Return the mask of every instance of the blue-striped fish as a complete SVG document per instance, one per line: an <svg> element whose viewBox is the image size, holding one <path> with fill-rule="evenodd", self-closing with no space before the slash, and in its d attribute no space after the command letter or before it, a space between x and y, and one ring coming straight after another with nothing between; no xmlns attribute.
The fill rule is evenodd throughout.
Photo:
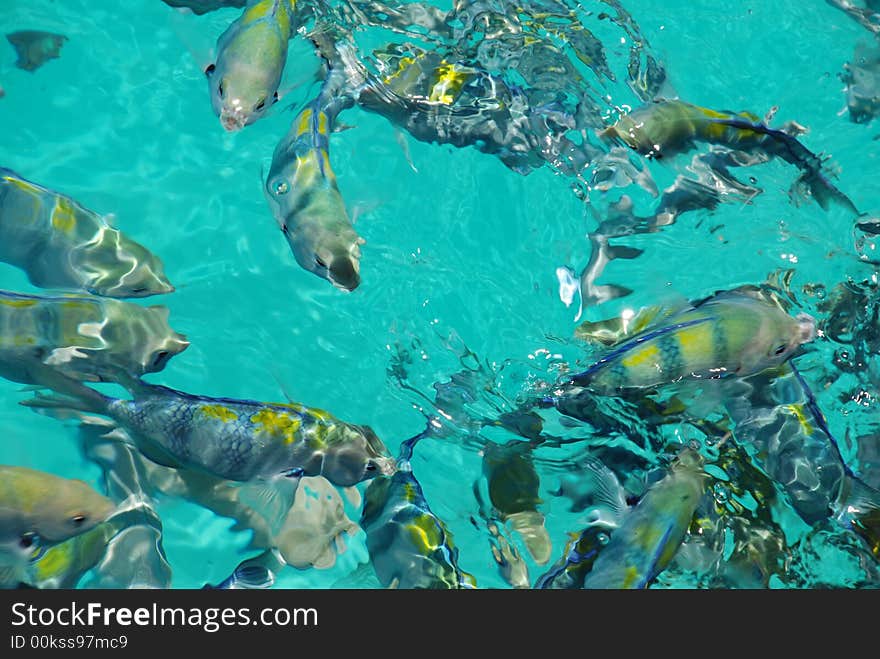
<svg viewBox="0 0 880 659"><path fill-rule="evenodd" d="M134 379L120 380L134 396L131 400L111 397L80 384L76 396L38 395L21 403L32 408L80 411L109 417L128 433L140 452L153 461L167 466L204 472L217 477L238 482L265 481L322 475L336 485L349 486L376 476L393 472L394 464L382 442L369 427L343 422L323 410L296 404L267 403L248 400L199 396Z"/></svg>
<svg viewBox="0 0 880 659"><path fill-rule="evenodd" d="M703 470L704 458L695 450L687 447L678 455L665 476L650 487L635 506L624 515L618 528L613 530L609 541L597 555L590 571L583 580L583 589L631 589L646 588L670 563L684 539L698 505L705 491L708 477Z"/></svg>
<svg viewBox="0 0 880 659"><path fill-rule="evenodd" d="M106 519L114 510L114 503L83 480L65 478L46 472L21 466L0 465L0 581L5 585L16 585L28 564L37 559L49 548L93 529Z"/></svg>
<svg viewBox="0 0 880 659"><path fill-rule="evenodd" d="M288 43L294 28L295 0L253 0L219 37L216 47L216 60L204 70L208 79L212 107L226 131L238 130L260 119L278 99L278 89L287 57Z"/></svg>
<svg viewBox="0 0 880 659"><path fill-rule="evenodd" d="M139 297L172 292L174 288L165 276L162 261L143 246L109 225L100 215L82 206L71 198L27 180L11 170L0 167L0 260L21 268L33 284L40 287L81 290L98 295L112 297Z"/></svg>
<svg viewBox="0 0 880 659"><path fill-rule="evenodd" d="M608 542L611 533L620 526L629 510L625 491L614 472L599 459L591 458L573 470L565 480L574 482L580 491L571 510L589 510L588 517L591 523L578 533L571 533L561 557L535 583L536 589L578 589L583 587L583 583L600 552ZM564 482L556 494L566 494Z"/></svg>
<svg viewBox="0 0 880 659"><path fill-rule="evenodd" d="M730 376L748 376L780 364L790 358L801 345L816 337L815 318L803 312L793 318L774 302L756 293L738 289L719 293L680 311L663 317L662 324L643 331L617 345L587 369L568 378L566 384L583 387L604 393L632 387L647 388L693 378L715 379Z"/></svg>
<svg viewBox="0 0 880 659"><path fill-rule="evenodd" d="M184 335L173 330L168 323L168 308L163 306L144 306L119 300L78 294L55 295L33 295L0 290L0 376L16 382L58 388L58 377L95 381L112 381L120 370L134 377L162 370L171 358L186 349L189 344Z"/></svg>
<svg viewBox="0 0 880 659"><path fill-rule="evenodd" d="M365 242L356 232L346 210L329 158L329 136L338 113L353 104L353 99L341 91L345 75L340 67L329 71L319 95L297 115L288 133L276 146L264 189L266 199L300 266L345 291L353 291L360 283L360 246Z"/></svg>
<svg viewBox="0 0 880 659"><path fill-rule="evenodd" d="M656 159L673 156L694 148L697 142L716 144L743 151L759 151L769 156L778 157L799 168L802 173L796 185L804 185L823 209L827 209L833 200L857 216L861 214L850 199L832 184L823 170L823 161L819 156L810 151L794 136L785 131L768 127L755 115L749 112L717 111L677 100L656 100L620 117L616 123L602 132L602 136L623 143L645 156Z"/></svg>
<svg viewBox="0 0 880 659"><path fill-rule="evenodd" d="M452 536L445 523L433 513L425 497L420 484L413 475L410 462L415 444L426 435L427 431L403 442L397 462L398 470L393 476L374 479L367 488L360 524L366 533L367 546L375 573L383 587L407 589L452 589L477 587L473 576L461 570L458 565L458 550L454 545Z"/></svg>

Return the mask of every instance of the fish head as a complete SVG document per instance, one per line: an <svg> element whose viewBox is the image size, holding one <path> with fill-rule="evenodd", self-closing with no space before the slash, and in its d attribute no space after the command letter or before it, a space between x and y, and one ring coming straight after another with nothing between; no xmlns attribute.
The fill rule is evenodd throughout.
<svg viewBox="0 0 880 659"><path fill-rule="evenodd" d="M116 230L110 229L104 231L101 241L105 243L106 249L98 250L90 257L87 266L92 272L91 281L87 288L90 293L101 296L120 298L137 298L173 292L175 289L164 273L164 266L157 256L138 243L126 237Z"/></svg>
<svg viewBox="0 0 880 659"><path fill-rule="evenodd" d="M165 337L159 345L149 353L144 364L144 373L151 373L161 371L172 357L178 354L187 348L190 344L184 335L174 332L171 336Z"/></svg>
<svg viewBox="0 0 880 659"><path fill-rule="evenodd" d="M788 360L801 346L814 340L817 334L815 320L810 314L802 313L793 318L780 309L771 309L766 313L755 341L743 351L739 375L753 374L778 365Z"/></svg>
<svg viewBox="0 0 880 659"><path fill-rule="evenodd" d="M46 504L37 516L34 531L38 537L48 543L55 544L89 531L109 517L115 511L115 506L111 500L98 492L84 481L77 479L66 479L56 486L54 495Z"/></svg>
<svg viewBox="0 0 880 659"><path fill-rule="evenodd" d="M328 449L324 452L321 474L333 484L344 487L380 476L393 474L396 468L396 461L390 457L384 444L368 426L340 425L335 431L335 438L328 442Z"/></svg>
<svg viewBox="0 0 880 659"><path fill-rule="evenodd" d="M256 70L247 66L226 66L221 59L216 63L210 65L204 70L208 81L212 107L222 126L227 132L235 132L255 122L266 115L272 105L278 101L279 97L277 89L280 80L273 76L267 77L262 70Z"/></svg>
<svg viewBox="0 0 880 659"><path fill-rule="evenodd" d="M365 242L354 229L337 189L319 186L313 188L296 186L296 176L282 169L276 176L271 171L266 183L265 193L270 206L286 237L297 263L304 269L326 280L340 290L351 292L359 286L361 279L359 274L361 254L361 247Z"/></svg>
<svg viewBox="0 0 880 659"><path fill-rule="evenodd" d="M359 272L361 255L360 246L363 241L354 231L339 227L301 226L286 233L287 237L297 263L304 269L327 281L335 287L343 291L350 292L358 287L361 280Z"/></svg>
<svg viewBox="0 0 880 659"><path fill-rule="evenodd" d="M191 345L186 336L169 327L169 308L161 305L143 306L119 300L109 300L103 305L107 316L100 322L87 326L80 325L80 331L87 329L90 335L97 332L104 347L100 352L109 366L120 368L135 376L162 371L170 359Z"/></svg>

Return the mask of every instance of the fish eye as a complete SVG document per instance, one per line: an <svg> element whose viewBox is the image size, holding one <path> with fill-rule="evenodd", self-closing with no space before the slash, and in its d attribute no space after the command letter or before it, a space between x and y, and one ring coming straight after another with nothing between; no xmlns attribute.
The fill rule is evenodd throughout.
<svg viewBox="0 0 880 659"><path fill-rule="evenodd" d="M27 549L32 547L38 543L39 539L38 534L31 532L27 532L20 537L19 544L22 548Z"/></svg>
<svg viewBox="0 0 880 659"><path fill-rule="evenodd" d="M81 526L86 520L87 519L85 515L79 514L72 517L71 521L73 522L75 526Z"/></svg>
<svg viewBox="0 0 880 659"><path fill-rule="evenodd" d="M289 184L285 181L279 181L274 184L273 188L275 195L282 195L286 194L289 190Z"/></svg>
<svg viewBox="0 0 880 659"><path fill-rule="evenodd" d="M209 77L213 74L216 68L215 64L209 64L205 69L205 74L208 78Z"/></svg>
<svg viewBox="0 0 880 659"><path fill-rule="evenodd" d="M788 347L784 344L776 348L774 352L774 355L778 356L783 354L787 348Z"/></svg>

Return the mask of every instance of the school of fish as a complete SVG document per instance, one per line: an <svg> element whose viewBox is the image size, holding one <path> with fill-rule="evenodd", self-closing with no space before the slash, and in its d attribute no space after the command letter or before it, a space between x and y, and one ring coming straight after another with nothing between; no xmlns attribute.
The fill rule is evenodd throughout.
<svg viewBox="0 0 880 659"><path fill-rule="evenodd" d="M0 290L0 378L26 387L19 403L35 413L64 422L102 478L91 483L23 465L0 465L0 582L4 588L172 588L175 572L164 551L159 499L184 499L252 533L247 556L226 579L205 589L270 589L284 570L329 569L361 530L368 561L338 585L376 588L477 589L483 585L469 566L492 565L511 589L639 589L662 587L670 569L701 574L697 587L768 588L806 568L784 565L787 537L773 512L784 498L801 524L844 532L871 574L880 574L880 476L851 469L849 451L831 429L813 391L833 377L798 367L815 342L829 339L849 348L846 364L876 361L877 283L841 283L816 314L794 299L783 275L705 292L701 299L665 302L600 321L585 321L572 332L587 362L562 366L554 377L529 384L515 406L480 407L492 377L481 369L466 369L434 384L434 397L408 385L404 359L392 371L402 389L419 399L426 427L408 439L381 437L368 425L295 400L275 402L197 394L154 383L171 360L183 364L196 337L176 331L168 307L140 299L176 293L162 260L129 217L124 231L55 186L48 172L0 162L0 262L20 271L38 291ZM203 67L209 105L224 133L244 133L285 104L290 70L312 66L289 60L292 40L307 40L316 55L318 92L298 107L261 177L262 198L300 268L346 294L375 285L367 249L331 164L330 145L345 113L369 111L421 143L476 149L522 177L544 167L597 191L634 186L658 197L648 163L671 164L690 152L696 178L680 177L643 216L627 194L610 206L587 237L592 253L584 269L558 268L562 301L580 300L579 316L633 290L597 281L612 260L637 260L644 250L609 241L661 231L687 212L712 210L725 200L761 194L728 171L776 159L796 171L790 191L792 201L812 200L827 212L843 212L870 238L878 221L856 206L794 119L772 128L773 116L705 107L678 97L662 64L640 45L628 52L628 83L642 104L610 114L601 108L595 80L614 80L614 54L565 0L533 0L511 12L488 0L456 0L447 11L426 3L277 0L161 0L191 23L218 10L233 16ZM486 538L485 555L470 555L456 543L442 490L424 487L415 475L431 471L415 450L431 444L476 453L481 467L457 489L473 492L473 508L461 515ZM858 46L842 77L851 122L866 125L880 113L880 60L876 44ZM6 35L18 55L17 67L33 74L74 46L65 35L26 29ZM356 24L423 39L362 49L351 36ZM618 0L601 0L602 16L640 44L647 42L632 17ZM876 4L828 1L877 37ZM568 498L578 523L561 538L552 517L560 500ZM547 451L576 444L581 452L547 468ZM506 432L507 442L490 439L482 431ZM563 433L572 427L587 435L574 440Z"/></svg>

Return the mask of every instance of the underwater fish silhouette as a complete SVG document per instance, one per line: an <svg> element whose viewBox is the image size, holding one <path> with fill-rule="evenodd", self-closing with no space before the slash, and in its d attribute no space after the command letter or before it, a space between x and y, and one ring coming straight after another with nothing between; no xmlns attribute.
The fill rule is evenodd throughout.
<svg viewBox="0 0 880 659"><path fill-rule="evenodd" d="M15 65L19 68L33 72L41 66L48 60L58 58L64 42L68 41L68 37L64 35L32 30L26 30L6 34L7 38L14 48L18 57Z"/></svg>

